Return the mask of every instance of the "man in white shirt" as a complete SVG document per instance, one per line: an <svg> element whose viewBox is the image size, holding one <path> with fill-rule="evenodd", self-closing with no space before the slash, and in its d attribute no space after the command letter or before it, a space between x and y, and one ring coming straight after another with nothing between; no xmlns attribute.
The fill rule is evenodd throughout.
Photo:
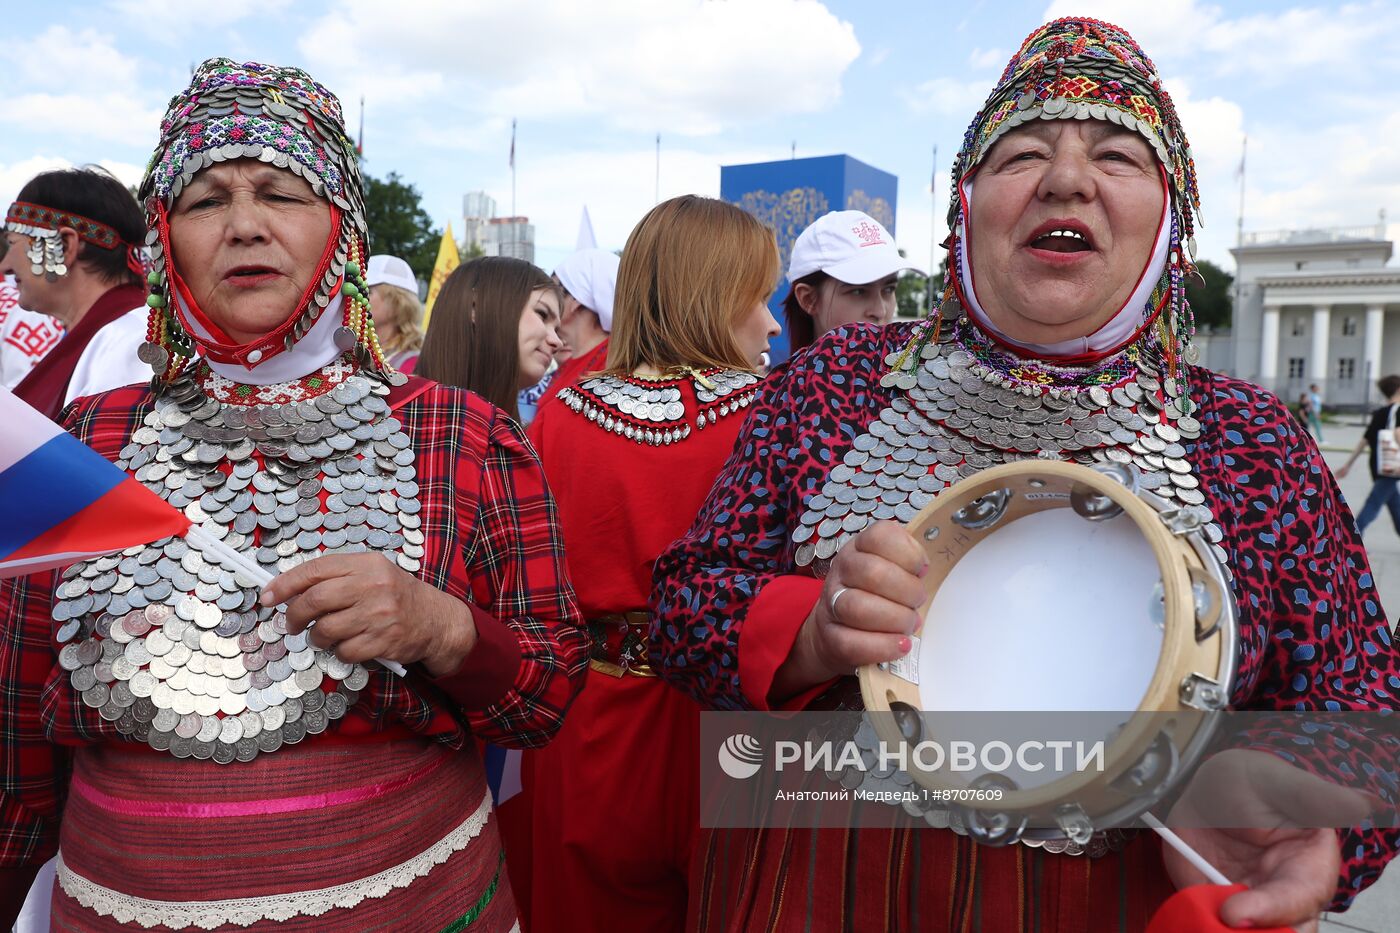
<svg viewBox="0 0 1400 933"><path fill-rule="evenodd" d="M58 342L64 332L62 326L53 318L21 307L17 290L8 280L0 280L0 385L12 390Z"/></svg>

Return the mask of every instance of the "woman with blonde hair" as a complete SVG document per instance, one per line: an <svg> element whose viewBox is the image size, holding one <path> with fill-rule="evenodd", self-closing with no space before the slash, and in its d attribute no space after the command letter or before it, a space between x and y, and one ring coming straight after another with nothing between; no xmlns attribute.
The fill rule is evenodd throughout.
<svg viewBox="0 0 1400 933"><path fill-rule="evenodd" d="M371 313L380 344L390 365L401 372L412 373L423 343L423 307L418 297L417 281L408 263L399 257L382 254L370 256L366 278L370 291Z"/></svg>
<svg viewBox="0 0 1400 933"><path fill-rule="evenodd" d="M684 923L690 853L698 825L698 705L653 677L646 644L651 566L663 549L687 529L730 452L745 410L759 383L758 360L780 328L765 306L780 272L774 235L755 218L720 200L688 195L661 203L645 216L627 240L620 265L606 370L560 392L560 403L543 407L529 431L556 497L569 568L593 643L589 681L551 747L525 754L523 777L533 816L533 844L524 861L512 851L512 877L533 893L525 917L533 931L681 930Z"/></svg>

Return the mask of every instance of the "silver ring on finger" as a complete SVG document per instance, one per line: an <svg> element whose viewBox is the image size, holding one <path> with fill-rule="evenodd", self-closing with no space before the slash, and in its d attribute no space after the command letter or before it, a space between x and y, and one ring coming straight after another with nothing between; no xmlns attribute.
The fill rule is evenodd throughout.
<svg viewBox="0 0 1400 933"><path fill-rule="evenodd" d="M845 586L840 586L831 596L828 603L830 613L833 619L839 623L842 622L837 612L837 604L839 599L848 592L850 588Z"/></svg>

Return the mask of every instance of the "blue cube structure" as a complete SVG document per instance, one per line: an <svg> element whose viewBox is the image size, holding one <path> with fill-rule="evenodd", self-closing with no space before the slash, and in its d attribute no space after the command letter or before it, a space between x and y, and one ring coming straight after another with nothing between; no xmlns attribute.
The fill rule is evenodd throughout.
<svg viewBox="0 0 1400 933"><path fill-rule="evenodd" d="M784 274L787 268L793 242L808 225L821 216L834 210L860 210L875 218L897 237L895 225L898 180L896 176L844 155L721 166L721 198L744 209L775 230ZM787 294L789 285L785 275L769 305L781 322L781 303ZM786 333L772 342L772 355L774 364L788 357L788 342Z"/></svg>

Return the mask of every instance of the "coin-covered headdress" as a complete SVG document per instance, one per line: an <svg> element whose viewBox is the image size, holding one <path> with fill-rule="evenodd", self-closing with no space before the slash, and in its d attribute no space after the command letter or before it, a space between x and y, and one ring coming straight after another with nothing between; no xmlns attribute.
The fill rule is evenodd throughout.
<svg viewBox="0 0 1400 933"><path fill-rule="evenodd" d="M1032 120L1106 120L1139 134L1148 142L1164 170L1168 200L1169 249L1162 272L1145 307L1141 331L1153 322L1169 364L1174 368L1194 329L1184 291L1184 277L1194 272L1195 227L1199 220L1199 195L1192 153L1174 106L1154 64L1124 29L1101 21L1084 18L1061 18L1040 27L1027 37L968 128L953 167L949 217L951 258L944 303L964 301L960 265L967 199L966 188L984 156L1004 134Z"/></svg>
<svg viewBox="0 0 1400 933"><path fill-rule="evenodd" d="M148 274L150 317L148 341L140 353L163 380L173 379L197 348L211 360L252 369L293 348L310 334L341 351L355 351L362 364L387 374L391 372L374 334L363 272L368 251L362 180L354 147L346 133L340 103L335 96L300 69L213 58L198 67L187 89L173 98L161 123L161 136L139 191L147 216L153 270ZM255 159L299 175L331 206L332 230L314 279L285 323L248 344L233 344L197 308L170 256L168 213L186 184L202 169L234 159Z"/></svg>

